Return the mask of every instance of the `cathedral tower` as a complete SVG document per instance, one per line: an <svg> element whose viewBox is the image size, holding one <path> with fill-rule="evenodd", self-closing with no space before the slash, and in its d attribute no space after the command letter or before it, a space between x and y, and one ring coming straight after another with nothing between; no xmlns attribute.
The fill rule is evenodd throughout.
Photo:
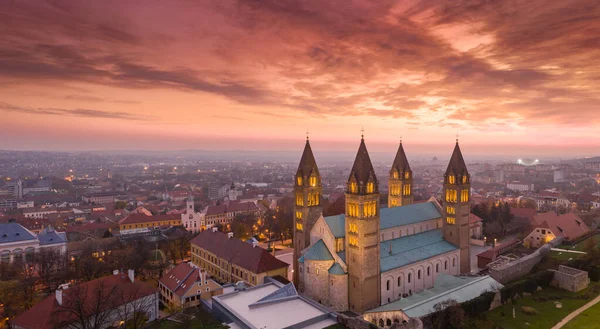
<svg viewBox="0 0 600 329"><path fill-rule="evenodd" d="M470 197L470 177L457 140L455 147L444 177L444 196L443 200L444 214L443 231L444 239L460 248L460 274L466 274L470 273L470 262L469 247L470 243L469 228L469 221L470 207L469 203Z"/></svg>
<svg viewBox="0 0 600 329"><path fill-rule="evenodd" d="M310 245L310 231L321 214L322 210L320 199L322 192L322 186L321 177L307 137L305 146L295 178L294 187L295 204L294 225L294 283L299 287L299 282L298 259L301 255L301 251Z"/></svg>
<svg viewBox="0 0 600 329"><path fill-rule="evenodd" d="M379 243L380 229L380 221L379 190L378 183L363 137L362 139L347 183L345 213L345 227L346 261L348 265L348 293L350 310L360 313L372 308L379 306L381 289L380 282L380 247Z"/></svg>
<svg viewBox="0 0 600 329"><path fill-rule="evenodd" d="M413 196L412 192L413 182L413 175L411 170L401 141L395 158L389 173L388 186L388 208L413 204Z"/></svg>

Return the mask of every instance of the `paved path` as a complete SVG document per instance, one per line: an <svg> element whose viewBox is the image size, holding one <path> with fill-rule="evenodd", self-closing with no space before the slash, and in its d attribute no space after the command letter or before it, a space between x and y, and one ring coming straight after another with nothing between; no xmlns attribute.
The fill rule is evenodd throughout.
<svg viewBox="0 0 600 329"><path fill-rule="evenodd" d="M563 327L565 325L571 320L584 311L593 306L597 303L600 302L600 296L598 296L583 306L576 310L571 313L560 321L559 323L552 327L552 329L559 329Z"/></svg>

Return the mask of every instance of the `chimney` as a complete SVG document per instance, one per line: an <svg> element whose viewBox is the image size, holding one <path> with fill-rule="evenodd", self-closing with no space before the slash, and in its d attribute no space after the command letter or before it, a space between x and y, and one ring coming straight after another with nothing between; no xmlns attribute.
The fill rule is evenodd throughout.
<svg viewBox="0 0 600 329"><path fill-rule="evenodd" d="M135 279L135 273L133 269L129 269L128 272L128 274L129 280L133 283Z"/></svg>
<svg viewBox="0 0 600 329"><path fill-rule="evenodd" d="M113 270L113 275L118 275L119 274L119 270Z"/></svg>
<svg viewBox="0 0 600 329"><path fill-rule="evenodd" d="M61 305L63 304L63 296L62 287L59 287L55 292L55 297L58 304Z"/></svg>
<svg viewBox="0 0 600 329"><path fill-rule="evenodd" d="M227 233L228 237L229 238L233 238L233 232L229 232Z"/></svg>
<svg viewBox="0 0 600 329"><path fill-rule="evenodd" d="M216 227L212 227L212 231L215 232L219 231L218 230L218 228Z"/></svg>

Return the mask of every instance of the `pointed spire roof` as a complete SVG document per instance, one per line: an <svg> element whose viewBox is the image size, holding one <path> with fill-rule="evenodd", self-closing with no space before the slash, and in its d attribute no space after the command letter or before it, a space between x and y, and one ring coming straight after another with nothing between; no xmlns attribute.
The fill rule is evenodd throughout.
<svg viewBox="0 0 600 329"><path fill-rule="evenodd" d="M307 138L305 146L300 162L297 172L297 176L299 174L302 176L309 176L314 172L319 177L319 172L308 138Z"/></svg>
<svg viewBox="0 0 600 329"><path fill-rule="evenodd" d="M364 140L364 138L361 138L361 142L351 171L349 179L353 176L358 183L362 182L366 184L370 177L372 176L375 182L377 182L374 169L371 162Z"/></svg>
<svg viewBox="0 0 600 329"><path fill-rule="evenodd" d="M406 171L411 171L409 163L404 150L402 142L400 142L398 150L392 165L392 171L394 168L400 173Z"/></svg>
<svg viewBox="0 0 600 329"><path fill-rule="evenodd" d="M465 174L468 175L468 171L459 146L458 140L457 141L453 153L450 160L446 171L446 175L453 173L457 175L461 175Z"/></svg>

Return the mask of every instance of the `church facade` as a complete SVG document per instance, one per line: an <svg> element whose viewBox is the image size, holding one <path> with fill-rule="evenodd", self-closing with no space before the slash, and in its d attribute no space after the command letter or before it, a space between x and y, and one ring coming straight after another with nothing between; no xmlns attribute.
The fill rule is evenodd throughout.
<svg viewBox="0 0 600 329"><path fill-rule="evenodd" d="M301 293L337 311L349 310L359 313L393 302L434 286L437 276L441 274L453 275L468 274L470 270L469 247L469 216L470 178L457 142L444 178L444 196L442 204L433 198L424 203L413 203L413 176L401 142L389 173L388 208L380 208L380 188L363 137L345 188L345 214L323 217L320 205L321 179L308 139L295 178L295 195L296 203L294 235L294 280Z"/></svg>

